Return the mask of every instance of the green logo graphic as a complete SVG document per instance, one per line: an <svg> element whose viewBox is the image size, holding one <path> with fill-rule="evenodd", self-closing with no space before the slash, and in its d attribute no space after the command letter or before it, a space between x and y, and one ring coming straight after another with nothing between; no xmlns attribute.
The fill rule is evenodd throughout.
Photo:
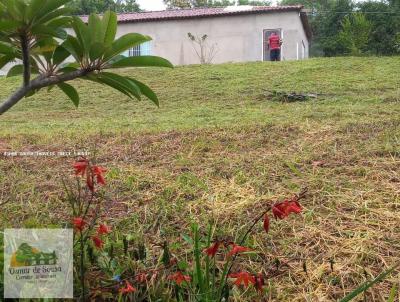
<svg viewBox="0 0 400 302"><path fill-rule="evenodd" d="M14 268L17 267L29 266L48 265L53 265L57 264L58 258L54 250L52 253L45 253L33 247L26 243L22 243L17 250L17 251L12 254L10 266Z"/></svg>

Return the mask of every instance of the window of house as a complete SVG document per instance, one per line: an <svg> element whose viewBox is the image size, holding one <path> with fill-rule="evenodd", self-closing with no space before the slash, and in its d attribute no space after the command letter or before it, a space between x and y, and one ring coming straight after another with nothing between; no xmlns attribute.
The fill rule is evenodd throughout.
<svg viewBox="0 0 400 302"><path fill-rule="evenodd" d="M152 53L151 41L149 41L142 44L129 49L125 55L130 57L139 56L151 55Z"/></svg>
<svg viewBox="0 0 400 302"><path fill-rule="evenodd" d="M305 59L306 53L306 47L304 42L302 39L302 59Z"/></svg>
<svg viewBox="0 0 400 302"><path fill-rule="evenodd" d="M129 48L128 55L129 57L140 56L141 54L141 48L139 44L138 46L134 47L130 49Z"/></svg>

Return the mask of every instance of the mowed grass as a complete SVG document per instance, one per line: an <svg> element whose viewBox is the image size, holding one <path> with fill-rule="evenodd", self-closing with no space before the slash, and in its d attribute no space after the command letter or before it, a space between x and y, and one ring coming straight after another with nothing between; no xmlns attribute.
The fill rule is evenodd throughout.
<svg viewBox="0 0 400 302"><path fill-rule="evenodd" d="M400 76L400 57L387 58L341 58L317 59L295 62L233 64L178 67L174 69L129 69L120 72L135 77L153 87L159 96L161 104L159 109L146 100L133 101L110 89L84 81L71 82L81 93L81 106L76 110L68 99L55 89L24 100L0 118L0 151L62 151L85 150L91 151L98 163L108 168L106 220L125 233L136 232L150 247L170 240L172 253L181 257L187 247L181 235L189 232L190 223L197 220L204 228L211 219L217 224L217 236L237 240L264 206L291 196L307 186L309 193L303 204L305 208L303 215L272 223L270 234L266 235L260 225L245 243L259 253L250 259L243 257L242 268L257 272L262 270L269 276L267 301L336 301L364 281L376 275L400 258ZM0 211L0 226L7 227L62 225L69 220L67 206L62 201L61 179L70 179L73 157L8 157L0 155L0 202L8 202ZM305 102L283 103L271 100L269 90L292 92L317 93L319 97ZM398 272L366 293L365 301L386 301L392 285L399 282ZM0 79L0 98L4 98L19 85L18 79ZM247 301L238 291L235 301Z"/></svg>

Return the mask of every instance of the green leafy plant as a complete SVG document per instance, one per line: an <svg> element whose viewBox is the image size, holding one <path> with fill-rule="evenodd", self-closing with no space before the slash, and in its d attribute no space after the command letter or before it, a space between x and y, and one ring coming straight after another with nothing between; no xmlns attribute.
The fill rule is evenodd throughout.
<svg viewBox="0 0 400 302"><path fill-rule="evenodd" d="M149 87L133 78L106 71L115 68L156 66L157 67L173 67L168 60L156 56L124 57L120 53L152 39L148 36L135 33L129 33L116 39L117 25L117 15L109 10L101 17L91 13L86 23L79 17L70 17L65 15L70 11L63 6L71 0L0 0L0 68L15 61L19 62L10 69L8 76L23 76L23 85L0 105L0 114L4 113L25 97L29 97L45 87L51 88L56 86L60 89L71 99L75 106L79 106L79 95L75 88L65 82L80 78L112 87L130 98L140 99L143 94L158 106L158 99L156 95ZM65 29L72 28L74 35L69 35Z"/></svg>
<svg viewBox="0 0 400 302"><path fill-rule="evenodd" d="M104 174L106 170L99 166L95 165L89 160L82 158L74 164L76 181L74 186L67 184L65 181L63 182L66 195L65 200L70 204L72 215L72 224L75 230L74 237L74 248L76 248L76 254L80 256L74 259L75 263L76 276L79 276L80 294L81 300L85 302L87 295L87 283L86 276L88 257L91 261L94 257L94 249L102 250L104 244L103 237L110 233L111 229L104 223L97 225L103 205L103 199L102 194L98 191L98 187L105 184Z"/></svg>
<svg viewBox="0 0 400 302"><path fill-rule="evenodd" d="M238 244L227 239L216 238L215 234L216 226L210 223L205 237L198 224L194 223L191 228L191 236L183 234L182 238L190 247L191 253L185 254L185 260L179 260L171 250L168 240L159 245L162 251L157 257L151 249L147 249L139 234L125 235L108 227L100 217L103 205L104 195L98 186L105 185L105 169L94 164L86 158L82 158L73 164L76 179L75 186L64 184L66 199L70 204L75 237L76 256L74 259L76 276L75 291L82 301L90 297L105 300L118 296L118 301L146 301L150 297L157 299L164 297L168 300L172 298L178 301L192 301L211 302L228 301L234 286L246 289L253 297L265 295L266 274L243 270L242 256L256 254L251 248L243 246L258 223L262 221L263 228L267 234L270 228L270 211L275 219L284 219L293 213L298 214L302 212L302 207L299 202L305 196L306 190L293 197L266 207L262 213L255 218L241 237ZM95 277L90 275L95 272Z"/></svg>
<svg viewBox="0 0 400 302"><path fill-rule="evenodd" d="M261 273L250 272L241 270L233 272L233 269L237 269L236 265L240 255L255 253L250 248L243 246L246 242L249 235L254 229L257 224L262 221L265 232L269 233L270 223L269 212L271 212L276 219L285 219L292 213L299 214L302 210L299 200L305 197L306 189L300 193L300 194L268 207L251 223L242 237L238 244L225 240L213 239L214 228L210 224L205 241L201 236L200 230L197 224L192 224L192 238L185 236L185 241L192 245L193 250L192 265L187 264L182 267L177 266L175 274L170 275L169 279L175 282L177 286L175 290L175 298L179 301L194 301L211 302L228 301L231 292L232 284L240 288L248 288L251 284L255 291L255 295L263 296L266 276ZM224 250L222 254L219 254L220 250Z"/></svg>

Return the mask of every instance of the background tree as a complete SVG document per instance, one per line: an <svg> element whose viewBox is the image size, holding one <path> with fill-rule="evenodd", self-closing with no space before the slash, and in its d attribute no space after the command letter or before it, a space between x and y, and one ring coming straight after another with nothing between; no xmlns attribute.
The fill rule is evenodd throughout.
<svg viewBox="0 0 400 302"><path fill-rule="evenodd" d="M398 49L396 47L396 37L400 32L400 9L398 5L400 1L382 2L369 1L358 3L359 11L364 13L366 17L372 24L371 38L367 46L371 54L388 55L399 53Z"/></svg>
<svg viewBox="0 0 400 302"><path fill-rule="evenodd" d="M162 58L152 56L126 57L119 55L127 50L150 40L149 36L133 33L126 34L116 40L117 22L117 17L115 13L107 11L102 18L92 13L86 25L81 18L65 16L70 10L63 6L71 0L0 0L0 68L10 62L17 60L23 63L12 66L7 76L23 75L22 86L0 105L0 116L25 97L29 97L44 88L58 87L71 99L75 106L79 106L79 94L71 85L65 82L78 78L109 86L131 98L140 98L144 95L158 105L158 99L154 92L144 84L132 78L109 72L106 70L115 68L157 66L172 67L171 63ZM75 35L68 35L64 29L71 26ZM70 56L75 60L70 64L67 60Z"/></svg>
<svg viewBox="0 0 400 302"><path fill-rule="evenodd" d="M338 41L346 51L348 54L356 56L363 54L367 51L367 46L369 41L372 28L372 23L366 18L364 14L360 13L353 13L352 15L346 16L342 22L342 29L338 35Z"/></svg>
<svg viewBox="0 0 400 302"><path fill-rule="evenodd" d="M135 12L140 11L140 7L136 0L71 0L66 6L71 9L72 13L78 15L88 15L92 13L103 13L109 10L114 11L118 13L127 12Z"/></svg>
<svg viewBox="0 0 400 302"><path fill-rule="evenodd" d="M201 64L211 64L216 55L218 51L216 43L212 44L208 44L208 36L209 35L205 34L201 36L191 34L189 31L188 36L189 40L191 41L195 52L200 61Z"/></svg>

